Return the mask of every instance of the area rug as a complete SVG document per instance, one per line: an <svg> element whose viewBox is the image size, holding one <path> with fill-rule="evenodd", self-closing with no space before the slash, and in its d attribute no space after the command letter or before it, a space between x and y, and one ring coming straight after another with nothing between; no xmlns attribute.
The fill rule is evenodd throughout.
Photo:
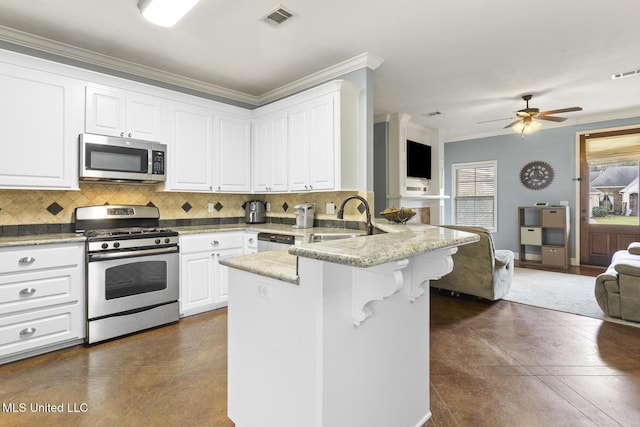
<svg viewBox="0 0 640 427"><path fill-rule="evenodd" d="M508 301L565 312L600 319L607 317L600 309L595 299L594 293L595 277L577 275L522 268L516 268L509 293L503 299Z"/></svg>

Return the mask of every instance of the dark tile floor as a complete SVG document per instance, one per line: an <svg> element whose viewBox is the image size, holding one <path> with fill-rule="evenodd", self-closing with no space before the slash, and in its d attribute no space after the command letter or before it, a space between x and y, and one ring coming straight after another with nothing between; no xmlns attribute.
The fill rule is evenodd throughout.
<svg viewBox="0 0 640 427"><path fill-rule="evenodd" d="M640 426L640 328L501 301L492 303L432 294L431 370L431 407L434 417L424 426ZM26 360L0 366L0 426L213 426L217 427L234 426L226 417L226 313L225 309L183 319L179 323L86 348L79 346ZM31 412L31 405L63 405L65 412ZM8 412L13 402L15 412Z"/></svg>

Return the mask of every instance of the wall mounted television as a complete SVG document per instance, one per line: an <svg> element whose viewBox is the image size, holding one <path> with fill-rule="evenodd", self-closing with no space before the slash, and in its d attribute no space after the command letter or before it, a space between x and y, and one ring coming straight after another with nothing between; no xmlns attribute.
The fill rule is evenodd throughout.
<svg viewBox="0 0 640 427"><path fill-rule="evenodd" d="M413 141L407 139L406 144L406 153L407 157L406 161L407 169L407 176L410 177L431 179L431 146Z"/></svg>

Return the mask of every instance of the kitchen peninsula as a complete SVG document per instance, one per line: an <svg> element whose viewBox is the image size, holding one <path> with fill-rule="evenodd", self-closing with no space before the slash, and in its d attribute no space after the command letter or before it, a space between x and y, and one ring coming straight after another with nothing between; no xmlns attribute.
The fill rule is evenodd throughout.
<svg viewBox="0 0 640 427"><path fill-rule="evenodd" d="M429 281L449 273L453 267L452 254L456 252L457 246L477 241L478 235L426 225L402 226L375 224L382 234L294 246L287 250L238 256L221 262L229 267L228 348L228 417L239 427L264 426L314 426L318 427L379 426L419 427L430 418L429 393Z"/></svg>

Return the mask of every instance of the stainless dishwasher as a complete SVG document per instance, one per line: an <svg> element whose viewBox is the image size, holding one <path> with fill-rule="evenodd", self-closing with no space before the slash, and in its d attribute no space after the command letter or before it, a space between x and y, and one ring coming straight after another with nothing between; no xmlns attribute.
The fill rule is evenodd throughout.
<svg viewBox="0 0 640 427"><path fill-rule="evenodd" d="M286 249L291 246L295 244L295 236L275 233L270 233L262 232L258 234L258 252L262 252L269 251Z"/></svg>

